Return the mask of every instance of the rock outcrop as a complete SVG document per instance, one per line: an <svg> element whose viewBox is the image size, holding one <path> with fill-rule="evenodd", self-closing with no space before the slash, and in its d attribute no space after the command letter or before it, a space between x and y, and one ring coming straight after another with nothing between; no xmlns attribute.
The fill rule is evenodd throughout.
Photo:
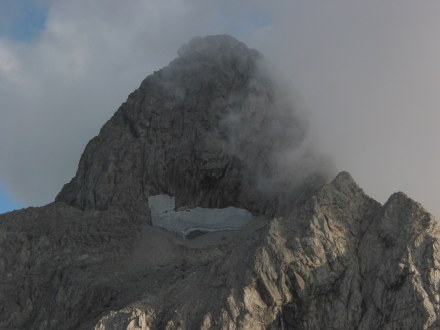
<svg viewBox="0 0 440 330"><path fill-rule="evenodd" d="M401 193L394 194L383 207L364 194L347 173L341 173L333 182L327 185L301 208L286 217L271 220L216 247L224 252L219 257L202 267L193 267L182 271L183 277L179 282L167 288L169 294L148 296L142 302L108 314L98 322L96 329L130 328L135 329L199 329L415 329L439 329L440 308L437 288L440 278L438 267L439 227L435 220L416 203Z"/></svg>
<svg viewBox="0 0 440 330"><path fill-rule="evenodd" d="M326 185L302 206L285 216L273 219L262 217L239 231L206 234L192 240L184 240L146 223L133 223L123 211L81 211L59 202L39 209L29 209L0 216L1 277L0 329L286 329L439 329L440 229L435 220L418 204L401 193L394 194L384 206L365 195L347 173L341 173L330 184Z"/></svg>
<svg viewBox="0 0 440 330"><path fill-rule="evenodd" d="M305 171L297 162L286 162L285 154L301 150L305 129L285 103L276 101L277 93L272 82L259 67L257 53L229 36L214 36L194 39L180 50L178 59L146 79L87 146L74 179L64 187L54 203L40 208L31 208L0 215L0 329L289 329L440 329L440 228L435 219L418 204L402 193L394 193L383 206L367 196L347 172L343 172L326 184L325 175L314 170ZM151 225L148 197L162 194L175 196L178 210L200 206L212 208L233 206L248 209L257 218L238 230L208 233L188 240Z"/></svg>
<svg viewBox="0 0 440 330"><path fill-rule="evenodd" d="M195 38L179 50L179 57L163 69L146 78L139 87L104 126L99 135L90 141L81 159L77 174L73 180L65 186L56 199L78 208L104 210L114 205L138 205L141 209L150 195L165 194L176 197L176 207L187 206L216 207L235 206L247 208L257 214L274 214L280 207L280 201L289 204L306 192L305 186L298 189L305 180L309 189L323 184L323 176L311 170L284 160L291 154L301 148L305 133L305 129L286 99L278 94L270 78L259 65L260 54L229 36L213 36L204 38Z"/></svg>

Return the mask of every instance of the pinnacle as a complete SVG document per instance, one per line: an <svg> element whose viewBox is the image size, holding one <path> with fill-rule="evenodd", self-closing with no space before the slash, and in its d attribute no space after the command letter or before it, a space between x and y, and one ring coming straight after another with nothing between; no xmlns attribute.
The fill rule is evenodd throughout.
<svg viewBox="0 0 440 330"><path fill-rule="evenodd" d="M335 178L331 183L333 185L340 190L344 190L349 188L353 188L360 189L359 187L349 172L345 171L341 171Z"/></svg>
<svg viewBox="0 0 440 330"><path fill-rule="evenodd" d="M192 38L189 42L182 45L178 51L179 58L193 57L191 56L212 57L216 58L233 56L240 57L250 55L256 58L259 54L256 50L250 49L243 43L229 35L208 35L210 36L200 37L200 36Z"/></svg>

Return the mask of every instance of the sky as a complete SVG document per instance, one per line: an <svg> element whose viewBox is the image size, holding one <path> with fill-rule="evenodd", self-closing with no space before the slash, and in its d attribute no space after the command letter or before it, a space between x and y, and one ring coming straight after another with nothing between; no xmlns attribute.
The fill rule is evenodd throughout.
<svg viewBox="0 0 440 330"><path fill-rule="evenodd" d="M275 69L292 87L291 93L298 99L309 117L311 136L322 152L332 156L337 170L348 170L365 192L383 204L393 192L403 191L439 218L440 214L440 158L439 145L440 108L440 2L435 0L417 1L343 0L252 0L233 1L171 0L167 1L151 0L1 0L0 8L0 213L16 208L43 205L52 201L63 185L74 176L81 153L88 142L146 76L166 65L175 57L177 49L193 36L226 33L261 51Z"/></svg>

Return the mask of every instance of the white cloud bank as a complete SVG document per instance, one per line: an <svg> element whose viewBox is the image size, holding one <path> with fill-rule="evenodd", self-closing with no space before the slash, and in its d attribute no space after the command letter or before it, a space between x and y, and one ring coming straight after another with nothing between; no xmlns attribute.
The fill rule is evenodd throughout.
<svg viewBox="0 0 440 330"><path fill-rule="evenodd" d="M440 154L439 150L440 102L440 40L437 35L440 30L440 2L388 1L256 1L237 1L210 2L198 0L130 0L126 1L112 0L59 0L50 2L46 26L38 38L27 43L0 38L0 181L12 196L29 206L50 202L63 184L73 176L81 153L86 143L99 129L144 77L173 59L179 46L193 36L228 32L263 52L293 83L311 115L311 128L321 148L334 157L338 169L350 171L366 192L383 202L394 191L401 190L423 203L428 210L440 216Z"/></svg>

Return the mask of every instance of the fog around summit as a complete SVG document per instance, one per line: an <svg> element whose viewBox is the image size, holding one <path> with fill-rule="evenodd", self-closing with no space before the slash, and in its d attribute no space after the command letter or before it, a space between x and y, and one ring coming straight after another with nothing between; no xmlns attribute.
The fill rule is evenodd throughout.
<svg viewBox="0 0 440 330"><path fill-rule="evenodd" d="M19 40L6 32L0 36L0 94L2 119L0 123L0 182L10 196L24 205L41 205L52 201L61 187L73 177L81 154L88 140L93 137L144 77L166 65L175 57L177 49L195 35L230 34L261 52L293 87L291 93L308 114L311 138L323 153L331 155L337 169L349 171L368 194L382 202L394 191L402 190L439 217L440 178L437 172L440 165L440 154L438 150L440 114L438 107L440 103L440 42L437 36L440 26L440 3L403 1L398 3L375 1L362 2L342 1L281 1L274 3L254 1L210 3L196 0L148 1L73 1L43 1L48 13L39 33L28 40ZM3 32L9 23L1 16ZM0 12L7 12L1 7L13 2L5 1L0 6Z"/></svg>

